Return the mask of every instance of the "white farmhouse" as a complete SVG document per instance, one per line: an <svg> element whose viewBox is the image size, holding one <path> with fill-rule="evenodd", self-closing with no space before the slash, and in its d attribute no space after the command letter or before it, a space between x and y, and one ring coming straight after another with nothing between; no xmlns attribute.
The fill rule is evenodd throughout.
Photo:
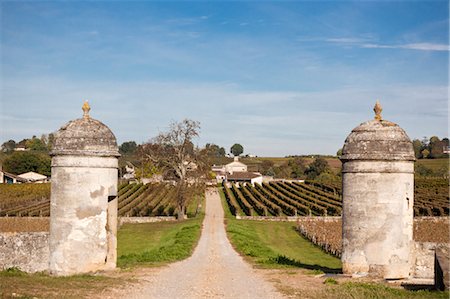
<svg viewBox="0 0 450 299"><path fill-rule="evenodd" d="M218 182L226 181L232 183L250 183L254 185L254 183L262 183L262 174L255 172L248 172L248 168L246 164L239 162L239 158L235 157L233 162L229 163L225 165L219 165L221 166L214 165L211 170L216 173L216 178Z"/></svg>
<svg viewBox="0 0 450 299"><path fill-rule="evenodd" d="M247 172L248 168L246 167L248 166L241 162L239 162L239 157L234 157L234 161L230 163L225 165L225 172L229 173L240 172Z"/></svg>
<svg viewBox="0 0 450 299"><path fill-rule="evenodd" d="M49 181L49 179L47 176L34 172L29 172L17 175L16 175L3 171L0 166L0 184L3 183L11 184L22 183L45 183Z"/></svg>

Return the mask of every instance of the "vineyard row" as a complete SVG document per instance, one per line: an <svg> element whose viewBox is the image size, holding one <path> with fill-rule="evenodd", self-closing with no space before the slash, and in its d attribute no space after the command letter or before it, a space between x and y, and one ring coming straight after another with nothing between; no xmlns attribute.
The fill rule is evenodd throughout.
<svg viewBox="0 0 450 299"><path fill-rule="evenodd" d="M224 187L224 193L232 215L261 216L340 216L342 213L342 202L341 191L336 187L309 181L302 183L298 182L276 181L275 182L256 184L253 186L249 184L231 185L231 187ZM442 185L436 186L437 190L424 188L421 184L415 190L414 216L449 216L449 200L448 193L442 195Z"/></svg>
<svg viewBox="0 0 450 299"><path fill-rule="evenodd" d="M175 187L169 184L157 183L159 184L123 184L118 187L118 215L124 217L130 217L137 216L141 217L148 216L175 216L178 212L176 201L176 192ZM28 202L28 204L0 210L0 217L9 216L35 216L48 217L50 214L50 199L42 199L44 200ZM201 186L191 187L196 189L203 190Z"/></svg>

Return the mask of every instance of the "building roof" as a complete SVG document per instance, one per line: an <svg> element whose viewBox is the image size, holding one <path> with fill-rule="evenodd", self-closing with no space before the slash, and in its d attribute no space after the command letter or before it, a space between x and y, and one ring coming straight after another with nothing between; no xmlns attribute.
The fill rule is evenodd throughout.
<svg viewBox="0 0 450 299"><path fill-rule="evenodd" d="M17 175L17 177L31 181L35 181L48 179L47 178L47 176L34 172L29 172L25 173Z"/></svg>
<svg viewBox="0 0 450 299"><path fill-rule="evenodd" d="M250 180L259 177L261 177L261 174L257 173L249 172L235 172L231 174L228 174L227 176L227 180Z"/></svg>

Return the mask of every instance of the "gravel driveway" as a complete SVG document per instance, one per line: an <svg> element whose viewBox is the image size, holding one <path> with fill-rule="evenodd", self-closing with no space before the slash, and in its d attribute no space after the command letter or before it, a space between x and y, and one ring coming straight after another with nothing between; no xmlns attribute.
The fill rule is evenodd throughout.
<svg viewBox="0 0 450 299"><path fill-rule="evenodd" d="M217 189L208 189L206 193L206 214L203 224L203 229L199 243L192 256L184 261L171 264L167 267L159 269L147 277L143 277L144 283L134 288L131 292L126 294L126 298L284 298L281 294L277 292L272 284L266 281L234 251L227 238L224 225L224 214Z"/></svg>

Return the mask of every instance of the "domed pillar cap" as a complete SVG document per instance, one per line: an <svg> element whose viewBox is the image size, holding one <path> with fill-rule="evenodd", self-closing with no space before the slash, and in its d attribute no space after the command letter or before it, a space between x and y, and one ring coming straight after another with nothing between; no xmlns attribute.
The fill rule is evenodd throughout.
<svg viewBox="0 0 450 299"><path fill-rule="evenodd" d="M116 139L110 128L101 122L90 117L89 113L91 109L88 102L86 100L82 107L83 113L83 117L69 122L62 127L55 134L55 139L51 154L52 156L59 155L97 156L108 157L120 157Z"/></svg>
<svg viewBox="0 0 450 299"><path fill-rule="evenodd" d="M412 143L406 132L395 123L382 119L381 114L382 109L378 100L374 108L375 115L375 119L365 122L354 128L345 141L340 159L343 163L350 160L367 160L390 161L414 161L415 157Z"/></svg>

